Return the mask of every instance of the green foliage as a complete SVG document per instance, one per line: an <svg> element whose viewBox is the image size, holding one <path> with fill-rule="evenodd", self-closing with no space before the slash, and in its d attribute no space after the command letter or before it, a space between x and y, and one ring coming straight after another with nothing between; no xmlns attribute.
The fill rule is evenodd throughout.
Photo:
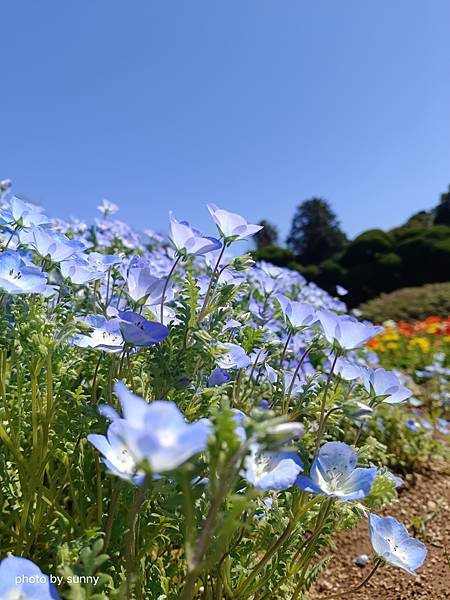
<svg viewBox="0 0 450 600"><path fill-rule="evenodd" d="M382 405L377 410L378 418L370 421L369 432L386 447L385 461L388 467L392 468L395 472L406 473L419 470L429 464L431 456L442 456L445 452L441 444L433 435L433 431L420 428L415 432L406 426L406 422L409 417L405 413L403 407Z"/></svg>
<svg viewBox="0 0 450 600"><path fill-rule="evenodd" d="M427 211L423 210L414 214L402 225L391 230L392 234L397 235L407 229L414 227L427 227L433 224L434 220L434 215L432 211Z"/></svg>
<svg viewBox="0 0 450 600"><path fill-rule="evenodd" d="M301 270L305 277L313 279L316 283L331 293L335 294L336 285L340 285L348 278L348 270L334 258L329 258L321 263L317 268L313 265Z"/></svg>
<svg viewBox="0 0 450 600"><path fill-rule="evenodd" d="M261 260L266 261L278 266L283 267L287 267L291 263L295 261L295 257L294 253L289 250L285 248L280 247L271 245L267 245L258 249L256 252L253 252L253 256L255 260Z"/></svg>
<svg viewBox="0 0 450 600"><path fill-rule="evenodd" d="M336 285L342 285L350 291L345 303L352 308L378 295L402 288L448 281L450 269L450 191L441 196L441 202L434 211L422 211L414 215L403 225L387 232L377 229L365 231L350 242L346 241L328 204L320 199L313 199L300 205L294 217L288 244L291 253L282 248L267 247L255 254L255 258L300 271L306 277L331 293L335 293Z"/></svg>
<svg viewBox="0 0 450 600"><path fill-rule="evenodd" d="M450 185L448 191L442 194L440 200L440 204L435 208L434 223L439 226L440 224L450 226Z"/></svg>
<svg viewBox="0 0 450 600"><path fill-rule="evenodd" d="M380 323L390 319L395 321L402 320L412 320L417 319L422 320L429 316L436 315L436 316L447 317L450 313L450 283L437 283L423 286L400 289L388 294L382 294L381 296L359 306L359 308L367 319Z"/></svg>
<svg viewBox="0 0 450 600"><path fill-rule="evenodd" d="M374 229L365 232L357 237L348 244L342 256L342 264L348 267L359 265L368 265L378 256L392 251L394 242L393 236L379 229Z"/></svg>

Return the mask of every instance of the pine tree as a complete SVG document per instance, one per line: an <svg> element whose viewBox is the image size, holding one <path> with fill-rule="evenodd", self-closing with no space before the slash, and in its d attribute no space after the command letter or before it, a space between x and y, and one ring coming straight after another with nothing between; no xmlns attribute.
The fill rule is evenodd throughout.
<svg viewBox="0 0 450 600"><path fill-rule="evenodd" d="M292 222L291 230L287 242L288 246L295 254L298 261L303 265L318 264L343 248L347 240L345 235L340 228L339 221L327 201L319 198L314 198L305 201L298 206Z"/></svg>

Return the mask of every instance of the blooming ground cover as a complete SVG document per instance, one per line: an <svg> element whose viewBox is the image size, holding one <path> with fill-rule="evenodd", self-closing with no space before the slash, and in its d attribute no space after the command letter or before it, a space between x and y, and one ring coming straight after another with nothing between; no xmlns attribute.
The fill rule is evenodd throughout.
<svg viewBox="0 0 450 600"><path fill-rule="evenodd" d="M239 242L250 238L261 228L215 205L209 205L213 235L205 235L170 213L168 238L149 230L139 233L114 217L118 207L105 200L99 207L101 216L94 224L50 219L42 209L3 190L0 213L0 391L1 395L0 458L2 517L0 524L0 598L66 598L235 599L304 598L330 558L325 551L336 533L364 522L373 551L370 578L387 563L398 568L400 577L413 575L425 559L427 547L394 518L376 513L395 499L404 473L444 449L434 430L446 435L444 386L448 385L447 345L416 368L415 379L438 383L427 416L403 374L383 368L369 340L383 340L382 328L348 315L345 304L294 272L263 263L255 265L248 255L239 255Z"/></svg>

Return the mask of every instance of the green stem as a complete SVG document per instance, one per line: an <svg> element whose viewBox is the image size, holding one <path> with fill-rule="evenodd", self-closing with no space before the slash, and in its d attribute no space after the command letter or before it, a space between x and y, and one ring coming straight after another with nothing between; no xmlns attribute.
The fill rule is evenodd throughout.
<svg viewBox="0 0 450 600"><path fill-rule="evenodd" d="M370 572L363 580L363 581L356 586L347 590L330 595L325 597L322 597L318 600L329 600L343 596L347 597L349 594L357 592L371 579L378 569L382 563L377 561L376 563Z"/></svg>
<svg viewBox="0 0 450 600"><path fill-rule="evenodd" d="M50 425L52 419L53 401L53 382L52 359L52 354L49 348L47 354L46 374L47 376L47 395L46 416L44 428L44 440L43 447L44 445L43 454L45 455L47 451Z"/></svg>
<svg viewBox="0 0 450 600"><path fill-rule="evenodd" d="M280 358L280 370L281 368L282 370L285 358L285 357L289 343L292 337L292 333L290 332L289 332Z"/></svg>
<svg viewBox="0 0 450 600"><path fill-rule="evenodd" d="M187 472L183 471L181 478L181 482L183 494L185 521L185 550L188 569L192 568L193 550L193 544L195 537L195 517L192 494L191 482Z"/></svg>
<svg viewBox="0 0 450 600"><path fill-rule="evenodd" d="M19 223L16 223L9 238L8 239L3 251L5 251L7 250L12 239L20 227L21 227Z"/></svg>
<svg viewBox="0 0 450 600"><path fill-rule="evenodd" d="M202 569L203 560L208 547L211 541L212 533L216 524L220 508L238 468L241 463L243 458L248 450L248 443L242 445L228 463L225 468L221 478L215 495L212 500L206 519L204 520L203 527L192 554L191 566L188 571L183 589L179 600L192 600L194 587L197 579Z"/></svg>
<svg viewBox="0 0 450 600"><path fill-rule="evenodd" d="M101 363L102 358L102 354L100 351L99 356L95 367L91 388L91 398L93 403L96 403L97 380L99 370Z"/></svg>
<svg viewBox="0 0 450 600"><path fill-rule="evenodd" d="M108 516L105 528L105 535L103 545L102 552L106 552L110 542L115 515L121 488L120 481L117 481L112 493L111 499L108 511Z"/></svg>
<svg viewBox="0 0 450 600"><path fill-rule="evenodd" d="M312 343L305 351L301 357L297 366L295 370L284 402L283 403L283 413L286 413L289 407L290 400L295 383L296 378L307 356L313 347Z"/></svg>
<svg viewBox="0 0 450 600"><path fill-rule="evenodd" d="M336 352L330 371L328 375L322 400L321 404L320 413L319 425L317 434L315 450L315 455L318 452L325 427L325 411L329 388L335 367L338 357L338 352Z"/></svg>
<svg viewBox="0 0 450 600"><path fill-rule="evenodd" d="M134 500L128 516L128 530L126 538L126 559L127 581L126 585L127 595L127 599L130 600L133 598L132 593L136 574L138 569L136 563L136 538L135 534L137 521L139 516L139 511L145 498L145 495L151 481L151 476L147 475L140 487L135 493Z"/></svg>
<svg viewBox="0 0 450 600"><path fill-rule="evenodd" d="M212 291L213 285L215 283L216 275L218 269L224 253L225 252L226 244L224 243L214 268L204 300L203 304L198 317L198 322L200 322L202 318L207 307L207 304Z"/></svg>
<svg viewBox="0 0 450 600"><path fill-rule="evenodd" d="M178 255L171 268L168 275L164 285L161 297L160 316L160 322L163 323L164 311L164 306L165 298L169 282L179 262L182 257L181 253L180 255Z"/></svg>
<svg viewBox="0 0 450 600"><path fill-rule="evenodd" d="M96 453L95 458L96 479L97 501L97 521L99 525L101 524L103 515L103 491L101 473L100 465L100 461L98 456Z"/></svg>
<svg viewBox="0 0 450 600"><path fill-rule="evenodd" d="M238 587L237 594L239 598L242 594L246 593L251 584L264 567L278 551L283 546L285 542L296 527L298 518L313 506L318 500L318 498L314 498L309 502L305 504L303 503L304 496L303 493L300 497L300 501L298 507L293 512L285 529L279 538L275 541L248 576L242 586ZM256 591L252 589L252 593Z"/></svg>
<svg viewBox="0 0 450 600"><path fill-rule="evenodd" d="M303 587L305 577L311 560L314 554L314 547L318 537L319 536L328 516L334 501L334 498L328 498L322 505L318 515L313 533L306 544L304 552L299 561L290 572L289 576L293 575L302 569L301 577L292 597L292 600L296 600Z"/></svg>

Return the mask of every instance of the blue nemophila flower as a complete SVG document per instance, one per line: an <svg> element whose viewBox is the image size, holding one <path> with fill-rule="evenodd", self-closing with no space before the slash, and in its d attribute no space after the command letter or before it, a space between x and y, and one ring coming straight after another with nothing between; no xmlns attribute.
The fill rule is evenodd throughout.
<svg viewBox="0 0 450 600"><path fill-rule="evenodd" d="M121 332L126 343L136 346L148 346L160 343L168 336L169 332L168 328L164 325L158 322L149 321L139 314L133 311L118 311L120 319L119 323Z"/></svg>
<svg viewBox="0 0 450 600"><path fill-rule="evenodd" d="M384 397L383 401L389 404L396 404L402 402L412 396L412 391L407 388L402 386L397 376L392 371L388 371L382 368L375 369L375 370L366 368L362 370L363 381L365 389L376 397Z"/></svg>
<svg viewBox="0 0 450 600"><path fill-rule="evenodd" d="M189 223L185 221L178 221L174 218L172 213L170 213L170 238L176 249L179 253L193 255L202 255L218 249L222 246L221 242L215 238L203 236L201 232L191 227Z"/></svg>
<svg viewBox="0 0 450 600"><path fill-rule="evenodd" d="M101 203L97 206L97 208L101 214L105 217L115 214L119 209L119 207L114 203L106 199L102 199Z"/></svg>
<svg viewBox="0 0 450 600"><path fill-rule="evenodd" d="M250 454L245 458L242 474L245 479L257 489L279 491L287 489L295 483L299 473L303 470L303 465L301 459L295 452L283 451L274 452L262 451L257 443L250 446Z"/></svg>
<svg viewBox="0 0 450 600"><path fill-rule="evenodd" d="M112 255L108 254L104 254L97 252L91 252L87 258L89 263L99 271L105 272L115 265L120 264L122 260L119 256Z"/></svg>
<svg viewBox="0 0 450 600"><path fill-rule="evenodd" d="M10 208L13 219L16 222L21 222L23 227L29 227L46 224L50 222L49 218L43 213L43 209L40 207L14 196L10 202Z"/></svg>
<svg viewBox="0 0 450 600"><path fill-rule="evenodd" d="M127 434L126 429L131 425L123 419L116 419L109 425L106 436L95 434L88 435L87 439L103 456L102 460L110 472L122 479L130 481L137 485L141 484L145 477L145 473L139 466L137 459L130 451L126 444L125 439Z"/></svg>
<svg viewBox="0 0 450 600"><path fill-rule="evenodd" d="M414 432L415 432L421 429L421 425L418 421L413 418L410 418L406 420L404 424L408 429Z"/></svg>
<svg viewBox="0 0 450 600"><path fill-rule="evenodd" d="M242 240L252 236L262 229L262 226L251 224L243 217L237 214L219 208L213 204L208 204L207 207L216 224L221 235L226 241Z"/></svg>
<svg viewBox="0 0 450 600"><path fill-rule="evenodd" d="M348 294L349 293L347 289L342 286L338 285L336 285L336 291L339 296L343 296Z"/></svg>
<svg viewBox="0 0 450 600"><path fill-rule="evenodd" d="M284 376L282 379L282 383L284 384L284 391L286 392L291 389L292 398L303 392L304 389L308 382L308 378L311 373L309 372L311 365L305 360L301 368L294 377L295 372L291 370L283 370Z"/></svg>
<svg viewBox="0 0 450 600"><path fill-rule="evenodd" d="M372 337L383 331L383 327L378 327L368 323L363 323L347 315L338 315L328 310L320 310L317 314L326 339L330 344L337 343L343 350L350 350L361 346Z"/></svg>
<svg viewBox="0 0 450 600"><path fill-rule="evenodd" d="M83 285L89 282L105 278L105 274L104 270L99 268L88 260L88 255L75 255L66 260L62 261L60 264L60 269L64 278L69 279L75 284L79 285Z"/></svg>
<svg viewBox="0 0 450 600"><path fill-rule="evenodd" d="M211 374L208 379L208 387L212 387L224 385L232 380L232 376L225 370L219 367L216 367Z"/></svg>
<svg viewBox="0 0 450 600"><path fill-rule="evenodd" d="M265 371L268 381L272 384L276 383L278 379L278 374L276 370L272 367L266 363L264 363L264 367Z"/></svg>
<svg viewBox="0 0 450 600"><path fill-rule="evenodd" d="M75 240L71 240L66 236L58 231L54 231L38 226L20 231L20 240L23 244L27 244L33 248L43 257L50 257L51 261L58 262L68 259L76 253L84 251L84 244Z"/></svg>
<svg viewBox="0 0 450 600"><path fill-rule="evenodd" d="M24 558L12 556L8 556L0 562L0 600L57 600L59 596L54 586L47 575L43 573L39 567L30 560Z"/></svg>
<svg viewBox="0 0 450 600"><path fill-rule="evenodd" d="M403 487L404 483L404 482L401 478L390 471L385 469L384 473L394 484L397 489Z"/></svg>
<svg viewBox="0 0 450 600"><path fill-rule="evenodd" d="M261 510L254 514L257 519L261 519L265 518L272 508L273 504L273 498L271 497L265 497L267 498L262 498L261 501L262 505Z"/></svg>
<svg viewBox="0 0 450 600"><path fill-rule="evenodd" d="M47 291L47 282L46 275L36 267L32 266L28 266L18 252L10 250L0 253L0 288L12 295L34 293L43 293Z"/></svg>
<svg viewBox="0 0 450 600"><path fill-rule="evenodd" d="M282 294L276 294L275 298L280 304L284 317L292 327L296 329L298 328L309 327L316 323L317 321L316 313L313 306L310 304L291 300Z"/></svg>
<svg viewBox="0 0 450 600"><path fill-rule="evenodd" d="M357 420L364 418L370 415L374 412L373 408L366 404L355 399L350 399L348 403L344 404L343 408L345 414Z"/></svg>
<svg viewBox="0 0 450 600"><path fill-rule="evenodd" d="M119 320L114 318L109 320L102 315L90 315L84 318L80 318L81 321L88 325L91 329L90 333L77 335L72 340L72 344L79 347L96 349L114 353L119 352L123 350L124 343Z"/></svg>
<svg viewBox="0 0 450 600"><path fill-rule="evenodd" d="M11 187L12 186L12 182L9 178L5 178L7 179L0 180L0 200L2 196L2 195L6 193Z"/></svg>
<svg viewBox="0 0 450 600"><path fill-rule="evenodd" d="M232 417L236 424L234 431L241 441L245 442L247 438L245 427L245 422L247 417L245 413L238 409L233 409L232 413L234 413Z"/></svg>
<svg viewBox="0 0 450 600"><path fill-rule="evenodd" d="M217 363L220 368L225 369L236 369L245 368L251 364L251 360L242 347L236 344L230 343L221 343L221 348L225 350L225 353L217 359Z"/></svg>
<svg viewBox="0 0 450 600"><path fill-rule="evenodd" d="M222 332L229 330L242 328L242 323L234 319L230 318L226 322L222 328Z"/></svg>
<svg viewBox="0 0 450 600"><path fill-rule="evenodd" d="M399 522L394 518L390 516L382 518L372 513L369 518L369 535L375 554L393 566L399 567L414 575L416 570L423 564L427 553L426 546L421 542L409 536L408 532L404 525Z"/></svg>
<svg viewBox="0 0 450 600"><path fill-rule="evenodd" d="M291 441L300 439L304 433L304 428L303 424L298 422L291 421L285 423L271 424L266 428L265 433L275 440L278 446L286 444Z"/></svg>
<svg viewBox="0 0 450 600"><path fill-rule="evenodd" d="M435 428L441 433L445 435L449 435L450 433L450 423L448 420L441 418L436 418L436 423Z"/></svg>
<svg viewBox="0 0 450 600"><path fill-rule="evenodd" d="M162 293L167 279L158 277L153 274L147 261L139 256L133 256L130 260L128 267L123 274L126 281L127 292L131 299L137 302L144 300L152 305L161 303Z"/></svg>
<svg viewBox="0 0 450 600"><path fill-rule="evenodd" d="M421 406L422 404L422 402L416 398L412 396L408 398L408 402L411 406L416 407L416 408Z"/></svg>
<svg viewBox="0 0 450 600"><path fill-rule="evenodd" d="M175 403L166 401L154 401L143 408L144 400L134 395L122 384L117 384L115 388L124 409L125 419L120 421L122 429L121 436L127 448L138 463L147 461L153 473L161 473L175 469L194 455L205 450L211 430L211 423L206 419L202 419L189 425ZM127 418L127 414L131 414L131 418Z"/></svg>
<svg viewBox="0 0 450 600"><path fill-rule="evenodd" d="M357 456L354 450L346 444L341 442L327 442L320 449L312 464L309 477L300 475L296 481L299 488L312 493L322 494L335 497L341 500L356 500L364 498L369 492L377 474L377 468L356 468Z"/></svg>
<svg viewBox="0 0 450 600"><path fill-rule="evenodd" d="M123 382L117 382L114 388L120 403L124 420L131 425L135 427L140 427L146 411L148 409L149 403L141 397L129 391ZM104 417L113 422L122 418L116 410L110 406L106 405L100 405L99 411Z"/></svg>
<svg viewBox="0 0 450 600"><path fill-rule="evenodd" d="M336 361L335 369L335 373L339 375L343 379L346 381L352 381L362 377L363 371L362 367L354 363L349 360L339 357Z"/></svg>

